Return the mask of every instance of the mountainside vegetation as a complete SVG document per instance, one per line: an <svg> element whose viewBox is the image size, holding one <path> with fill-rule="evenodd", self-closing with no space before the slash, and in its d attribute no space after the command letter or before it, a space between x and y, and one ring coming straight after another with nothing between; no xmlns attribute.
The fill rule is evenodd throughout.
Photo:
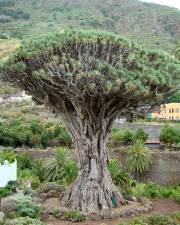
<svg viewBox="0 0 180 225"><path fill-rule="evenodd" d="M177 46L180 39L180 10L155 4L144 3L137 0L90 0L92 1L84 0L50 0L52 1L44 0L0 0L0 36L3 38L9 37L14 38L25 38L35 34L36 35L47 32L58 31L63 28L68 27L73 27L86 29L93 28L93 29L106 30L117 33L132 39L136 40L140 43L149 47L159 48L171 51L176 46Z"/></svg>

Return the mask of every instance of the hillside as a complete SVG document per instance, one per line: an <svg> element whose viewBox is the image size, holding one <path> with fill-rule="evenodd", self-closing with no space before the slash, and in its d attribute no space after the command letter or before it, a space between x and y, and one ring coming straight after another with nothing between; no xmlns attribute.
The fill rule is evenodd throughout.
<svg viewBox="0 0 180 225"><path fill-rule="evenodd" d="M59 30L64 27L78 27L87 29L88 28L98 29L112 31L132 39L136 40L140 43L150 47L162 48L169 51L177 45L180 40L180 10L168 7L152 4L145 3L135 0L74 0L0 0L0 25L1 37L4 33L13 38L22 38L31 36L33 34L37 34Z"/></svg>

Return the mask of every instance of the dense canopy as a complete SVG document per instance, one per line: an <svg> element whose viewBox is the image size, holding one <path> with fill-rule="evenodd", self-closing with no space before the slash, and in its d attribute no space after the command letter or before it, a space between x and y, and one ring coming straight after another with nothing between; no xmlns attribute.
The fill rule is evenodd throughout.
<svg viewBox="0 0 180 225"><path fill-rule="evenodd" d="M130 107L134 107L149 104L163 96L161 94L166 95L179 81L179 62L169 55L158 52L145 50L116 35L110 33L90 31L82 31L66 30L59 33L45 36L23 43L21 47L6 61L1 69L1 75L3 79L12 82L16 85L24 89L35 97L38 101L43 102L48 97L56 95L62 98L75 98L80 101L92 97L102 97L110 99L116 97L116 104L124 99L132 103Z"/></svg>

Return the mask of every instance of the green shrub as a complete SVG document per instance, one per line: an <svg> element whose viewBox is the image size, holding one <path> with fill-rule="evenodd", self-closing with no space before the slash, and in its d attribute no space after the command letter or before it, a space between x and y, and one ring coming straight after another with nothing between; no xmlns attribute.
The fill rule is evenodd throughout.
<svg viewBox="0 0 180 225"><path fill-rule="evenodd" d="M124 144L131 144L133 142L134 136L132 132L128 129L125 129L123 133L122 140Z"/></svg>
<svg viewBox="0 0 180 225"><path fill-rule="evenodd" d="M85 216L80 212L76 210L69 210L69 211L65 213L65 215L64 219L72 222L81 222L85 220Z"/></svg>
<svg viewBox="0 0 180 225"><path fill-rule="evenodd" d="M69 146L72 142L71 137L68 132L64 129L63 129L59 135L57 137L59 141L59 143L65 146Z"/></svg>
<svg viewBox="0 0 180 225"><path fill-rule="evenodd" d="M147 217L142 218L140 219L138 218L134 219L131 223L127 223L129 224L123 222L121 223L115 224L118 225L179 225L180 217L180 216L179 212L175 213L170 217L172 218L159 214L153 214Z"/></svg>
<svg viewBox="0 0 180 225"><path fill-rule="evenodd" d="M160 135L160 142L164 143L164 144L172 146L173 144L177 144L180 143L180 130L174 127L169 125L165 125L161 130Z"/></svg>
<svg viewBox="0 0 180 225"><path fill-rule="evenodd" d="M17 185L16 181L9 181L7 185L4 187L0 188L0 198L9 196L10 195L16 190Z"/></svg>
<svg viewBox="0 0 180 225"><path fill-rule="evenodd" d="M12 195L7 198L6 197L3 201L3 204L1 205L1 209L5 214L7 217L11 217L11 218L16 215L16 208L18 204L24 202L28 202L26 201L32 202L32 199L28 196L23 196L22 194L18 194L16 195Z"/></svg>
<svg viewBox="0 0 180 225"><path fill-rule="evenodd" d="M31 184L31 187L34 189L38 188L38 187L40 184L39 178L34 174L33 174L32 170L26 169L22 170L18 170L18 178L20 183L24 183L25 181L30 180ZM20 188L24 188L24 186L23 186Z"/></svg>
<svg viewBox="0 0 180 225"><path fill-rule="evenodd" d="M147 183L146 183L144 187L144 191L143 195L146 197L151 198L157 198L161 197L160 192L160 187L151 181Z"/></svg>
<svg viewBox="0 0 180 225"><path fill-rule="evenodd" d="M33 134L40 134L42 131L42 126L40 122L41 121L35 121L35 120L30 123L30 128Z"/></svg>
<svg viewBox="0 0 180 225"><path fill-rule="evenodd" d="M39 218L41 214L41 210L35 203L28 201L26 202L21 202L17 205L16 209L16 213L21 217L25 217L27 216L31 218Z"/></svg>
<svg viewBox="0 0 180 225"><path fill-rule="evenodd" d="M174 189L172 198L179 203L180 203L180 186L179 186Z"/></svg>
<svg viewBox="0 0 180 225"><path fill-rule="evenodd" d="M40 181L38 176L37 178L37 176L33 174L30 178L31 186L33 190L37 189L40 185Z"/></svg>
<svg viewBox="0 0 180 225"><path fill-rule="evenodd" d="M136 186L135 185L132 189L132 195L136 197L140 197L144 196L144 192L145 184L143 183L137 183Z"/></svg>
<svg viewBox="0 0 180 225"><path fill-rule="evenodd" d="M142 220L144 219L134 219L131 225L150 225L148 224L144 221Z"/></svg>
<svg viewBox="0 0 180 225"><path fill-rule="evenodd" d="M146 218L145 221L145 223L146 221L148 225L177 225L172 219L160 214L152 214L152 215Z"/></svg>
<svg viewBox="0 0 180 225"><path fill-rule="evenodd" d="M61 125L58 125L48 124L43 132L41 136L42 145L45 147L46 146L50 146L54 147L55 146L62 145L67 146L71 144L72 142L71 138L65 127Z"/></svg>
<svg viewBox="0 0 180 225"><path fill-rule="evenodd" d="M20 217L10 220L6 220L6 225L45 225L44 223L37 219L33 219L29 217Z"/></svg>
<svg viewBox="0 0 180 225"><path fill-rule="evenodd" d="M144 143L147 141L148 137L148 132L147 134L143 128L139 128L136 132L134 136L135 139L138 140L139 140Z"/></svg>
<svg viewBox="0 0 180 225"><path fill-rule="evenodd" d="M128 195L131 194L132 190L132 188L135 184L135 182L130 178L129 174L121 169L118 164L118 161L114 159L110 160L108 167L109 170L113 181L115 185L119 186L121 190L121 191L124 195Z"/></svg>
<svg viewBox="0 0 180 225"><path fill-rule="evenodd" d="M15 162L16 158L16 155L12 149L4 149L0 151L0 164L2 164L5 162L3 161L8 161L10 164Z"/></svg>
<svg viewBox="0 0 180 225"><path fill-rule="evenodd" d="M132 188L132 195L138 197L142 197L142 196L150 198L168 198L173 199L177 201L179 200L180 196L180 188L179 186L175 187L167 186L160 186L152 182L149 182L145 184L143 183L137 183L135 187Z"/></svg>
<svg viewBox="0 0 180 225"><path fill-rule="evenodd" d="M0 122L0 145L4 146L19 147L23 146L32 147L37 147L41 145L45 148L49 146L70 145L72 142L71 138L65 127L61 124L47 123L43 125L40 121L34 120L30 123L27 122L20 118L12 120L8 122Z"/></svg>
<svg viewBox="0 0 180 225"><path fill-rule="evenodd" d="M176 224L180 224L180 212L174 212L171 216L172 219L178 223Z"/></svg>
<svg viewBox="0 0 180 225"><path fill-rule="evenodd" d="M152 182L147 182L149 183L145 184L144 189L144 196L151 198L157 198L161 197L160 188L160 186Z"/></svg>
<svg viewBox="0 0 180 225"><path fill-rule="evenodd" d="M128 168L130 171L131 172L139 172L141 173L149 170L150 165L152 161L152 157L151 152L148 147L145 146L141 141L137 140L136 140L133 145L133 146L130 147L127 153L127 157L126 161L128 166Z"/></svg>
<svg viewBox="0 0 180 225"><path fill-rule="evenodd" d="M56 218L67 221L74 222L81 222L85 220L85 216L80 212L76 210L61 211L61 209L57 209L59 208L55 209L54 208L53 214Z"/></svg>
<svg viewBox="0 0 180 225"><path fill-rule="evenodd" d="M32 159L28 153L22 153L17 156L17 160L18 168L21 169L31 169L32 167Z"/></svg>
<svg viewBox="0 0 180 225"><path fill-rule="evenodd" d="M67 160L64 167L65 175L66 175L65 177L68 184L70 184L74 181L78 174L79 168L78 170L78 165L75 161L71 160Z"/></svg>
<svg viewBox="0 0 180 225"><path fill-rule="evenodd" d="M49 143L50 138L47 133L48 132L43 131L41 134L40 138L41 144L45 149L48 145L48 141Z"/></svg>
<svg viewBox="0 0 180 225"><path fill-rule="evenodd" d="M39 179L39 180L41 183L45 181L46 179L46 174L45 165L45 161L42 159L37 159L39 160L35 160L33 164L33 172Z"/></svg>
<svg viewBox="0 0 180 225"><path fill-rule="evenodd" d="M161 196L164 198L169 198L173 196L174 190L172 187L161 187L160 192L161 192Z"/></svg>
<svg viewBox="0 0 180 225"><path fill-rule="evenodd" d="M30 139L29 141L30 147L39 147L41 144L41 139L40 135L36 134L34 134Z"/></svg>
<svg viewBox="0 0 180 225"><path fill-rule="evenodd" d="M121 130L117 128L113 128L112 131L112 140L115 145L117 145L121 144L123 137L123 135L121 131L119 131Z"/></svg>

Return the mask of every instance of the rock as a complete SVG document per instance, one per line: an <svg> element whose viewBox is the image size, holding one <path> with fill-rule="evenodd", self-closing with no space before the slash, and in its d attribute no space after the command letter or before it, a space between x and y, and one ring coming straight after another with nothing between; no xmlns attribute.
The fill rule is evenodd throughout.
<svg viewBox="0 0 180 225"><path fill-rule="evenodd" d="M46 193L42 193L40 196L43 200L44 201L49 198L59 198L60 194L60 193L55 190L51 190Z"/></svg>
<svg viewBox="0 0 180 225"><path fill-rule="evenodd" d="M50 190L47 194L46 192L46 198L56 198L57 197L58 198L60 194L58 191L54 190Z"/></svg>
<svg viewBox="0 0 180 225"><path fill-rule="evenodd" d="M11 215L11 214L15 213L17 204L18 204L18 202L15 198L9 197L8 198L2 199L1 204L1 209L3 213L7 216Z"/></svg>
<svg viewBox="0 0 180 225"><path fill-rule="evenodd" d="M41 195L40 193L40 198L42 198L43 203L46 199L46 193L42 193Z"/></svg>
<svg viewBox="0 0 180 225"><path fill-rule="evenodd" d="M86 217L88 220L97 221L103 219L104 219L104 215L102 215L98 213L93 213L86 215Z"/></svg>
<svg viewBox="0 0 180 225"><path fill-rule="evenodd" d="M62 185L61 185L54 183L48 183L46 184L45 184L41 191L42 193L46 193L52 190L54 190L61 193L62 192L64 192L66 190L64 186Z"/></svg>
<svg viewBox="0 0 180 225"><path fill-rule="evenodd" d="M33 202L37 202L35 203L40 204L44 203L45 199L43 198L34 196L33 198Z"/></svg>

